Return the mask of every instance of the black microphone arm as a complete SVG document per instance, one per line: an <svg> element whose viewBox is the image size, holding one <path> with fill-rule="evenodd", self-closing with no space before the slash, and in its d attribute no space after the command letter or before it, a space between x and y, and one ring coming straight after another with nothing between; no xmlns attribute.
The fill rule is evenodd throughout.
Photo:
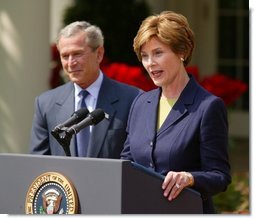
<svg viewBox="0 0 254 219"><path fill-rule="evenodd" d="M93 112L89 113L87 117L83 120L77 124L74 125L66 130L66 134L69 135L77 134L80 131L84 128L91 125L95 125L101 121L105 118L105 114L103 110L101 109L95 109Z"/></svg>
<svg viewBox="0 0 254 219"><path fill-rule="evenodd" d="M89 111L89 110L85 108L81 108L72 114L71 118L67 119L64 123L57 125L51 132L51 133L53 136L63 148L65 152L66 156L71 156L69 147L71 138L68 138L65 133L65 131L68 127L81 121L88 115Z"/></svg>
<svg viewBox="0 0 254 219"><path fill-rule="evenodd" d="M51 134L54 136L63 148L65 152L66 156L71 156L69 145L73 134L77 134L79 131L88 126L97 124L105 118L105 114L103 110L98 108L99 109L95 109L93 112L85 114L87 115L83 120L76 124L70 127L65 127L59 130L61 130L60 133L58 128L57 131L52 130Z"/></svg>
<svg viewBox="0 0 254 219"><path fill-rule="evenodd" d="M77 123L78 123L84 119L88 115L89 111L87 108L82 108L78 110L71 115L71 117L64 122L56 126L52 131L53 132L59 132L63 131L63 130L65 127L69 127Z"/></svg>

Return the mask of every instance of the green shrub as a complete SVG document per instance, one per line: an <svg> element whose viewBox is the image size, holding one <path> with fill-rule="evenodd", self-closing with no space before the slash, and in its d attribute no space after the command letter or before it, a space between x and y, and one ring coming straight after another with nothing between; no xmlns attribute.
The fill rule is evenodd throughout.
<svg viewBox="0 0 254 219"><path fill-rule="evenodd" d="M237 174L237 173L232 176L232 183L231 183L226 191L215 196L214 197L213 201L214 199L215 206L219 214L220 213L249 214L249 175L248 173L242 174Z"/></svg>
<svg viewBox="0 0 254 219"><path fill-rule="evenodd" d="M65 25L75 21L79 21L84 20L96 25L100 27L104 33L105 41L105 55L109 60L111 62L123 62L129 64L138 64L138 60L133 50L132 43L133 45L133 40L141 23L142 20L150 14L150 10L145 0L130 0L126 1L112 0L107 1L103 0L76 0L74 5L67 8L64 13L64 17L63 21Z"/></svg>

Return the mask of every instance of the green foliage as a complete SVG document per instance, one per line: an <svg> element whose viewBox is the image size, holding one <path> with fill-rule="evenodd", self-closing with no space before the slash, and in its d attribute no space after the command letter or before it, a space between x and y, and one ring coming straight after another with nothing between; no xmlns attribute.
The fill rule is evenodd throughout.
<svg viewBox="0 0 254 219"><path fill-rule="evenodd" d="M217 209L218 213L228 213L245 214L249 213L249 178L248 174L234 174L232 178L232 182L226 191L215 196L214 197L214 202Z"/></svg>
<svg viewBox="0 0 254 219"><path fill-rule="evenodd" d="M111 62L123 62L129 64L137 64L138 62L137 58L133 50L132 43L133 45L133 40L141 23L142 20L150 14L150 10L147 4L144 0L130 0L126 1L112 0L104 1L106 0L76 0L74 5L67 8L64 14L64 25L68 24L74 21L78 21L84 20L89 22L100 27L104 33L105 41L105 55L109 60Z"/></svg>

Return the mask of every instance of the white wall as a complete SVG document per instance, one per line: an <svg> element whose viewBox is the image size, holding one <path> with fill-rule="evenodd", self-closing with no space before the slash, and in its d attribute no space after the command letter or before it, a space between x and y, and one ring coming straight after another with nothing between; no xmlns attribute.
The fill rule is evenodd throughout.
<svg viewBox="0 0 254 219"><path fill-rule="evenodd" d="M48 88L49 66L50 55L49 40L49 0L1 0L0 5L0 78L0 153L6 152L25 153L28 151L33 111L33 104L35 96Z"/></svg>

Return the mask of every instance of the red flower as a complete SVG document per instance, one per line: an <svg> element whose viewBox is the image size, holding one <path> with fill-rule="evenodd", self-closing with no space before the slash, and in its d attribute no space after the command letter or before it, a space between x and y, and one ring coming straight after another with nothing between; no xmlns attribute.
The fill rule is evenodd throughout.
<svg viewBox="0 0 254 219"><path fill-rule="evenodd" d="M192 74L199 83L206 89L215 95L222 98L227 106L236 101L243 93L247 91L247 85L240 80L234 79L222 74L215 74L211 76L207 77L200 81L199 76L199 70L197 66L189 66L185 68L187 72ZM135 86L142 89L142 90L147 91L157 88L154 84L150 77L146 74L144 69L139 66L131 66L124 63L120 63L116 62L112 63L105 57L101 64L101 68L104 73L109 77L115 80L131 85ZM52 64L52 68L51 73L50 84L51 88L58 86L63 83L64 80L61 77L61 72L62 68L59 53L57 49L55 44L51 45Z"/></svg>
<svg viewBox="0 0 254 219"><path fill-rule="evenodd" d="M247 85L239 80L233 79L225 75L221 74L217 74L204 78L201 82L199 79L199 70L197 66L188 66L186 69L187 72L192 74L201 85L206 89L215 95L223 99L226 105L229 105L236 101L247 89ZM152 81L144 72L143 68L136 66L130 66L126 64L122 63L112 63L110 64L105 64L102 69L105 73L107 75L111 78L121 82L136 86L146 91L156 88Z"/></svg>
<svg viewBox="0 0 254 219"><path fill-rule="evenodd" d="M224 101L226 105L229 105L236 101L247 89L247 85L241 81L236 79L233 79L225 75L221 74L216 74L205 78L201 83L202 86L209 91L215 95L221 97Z"/></svg>
<svg viewBox="0 0 254 219"><path fill-rule="evenodd" d="M205 89L217 96L222 98L227 106L228 105L229 105L236 101L243 93L247 91L247 85L243 82L239 80L235 79L233 79L223 74L214 74L210 76L206 77L201 81L200 82L199 75L199 70L197 66L190 66L186 68L186 72L193 74L194 76Z"/></svg>
<svg viewBox="0 0 254 219"><path fill-rule="evenodd" d="M199 68L196 66L187 66L186 69L187 72L192 74L197 81L199 81Z"/></svg>
<svg viewBox="0 0 254 219"><path fill-rule="evenodd" d="M63 81L61 77L61 73L62 67L59 53L57 48L55 44L52 44L51 47L51 73L49 81L51 89L52 88L54 88L60 85Z"/></svg>
<svg viewBox="0 0 254 219"><path fill-rule="evenodd" d="M152 89L155 89L156 87L151 79L145 73L142 67L136 66L130 66L124 63L112 63L110 64L102 65L102 71L109 77L115 80L131 85L138 87L145 91L148 91Z"/></svg>

